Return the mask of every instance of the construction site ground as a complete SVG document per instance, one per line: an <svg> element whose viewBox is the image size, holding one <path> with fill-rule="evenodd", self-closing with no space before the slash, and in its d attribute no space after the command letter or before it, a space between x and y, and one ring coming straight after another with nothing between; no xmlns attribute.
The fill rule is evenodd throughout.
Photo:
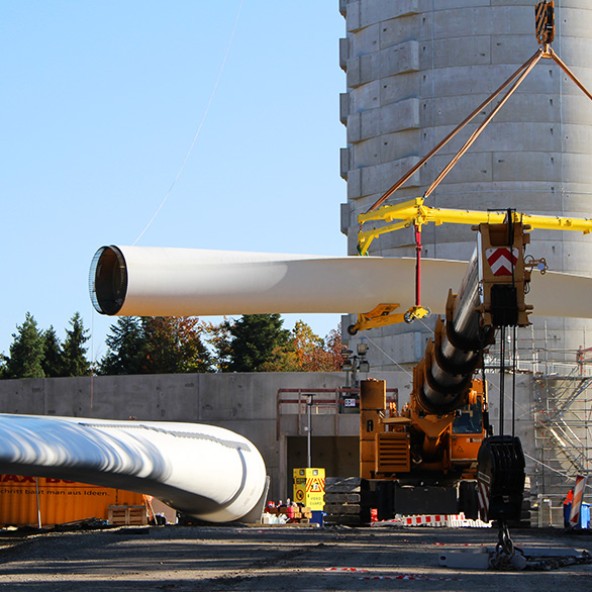
<svg viewBox="0 0 592 592"><path fill-rule="evenodd" d="M148 526L62 532L0 531L0 590L37 592L78 591L169 591L178 592L209 591L333 591L428 590L486 592L491 590L553 592L560 590L592 590L592 564L581 564L544 571L500 571L456 569L439 566L441 554L457 551L472 552L484 546L494 547L497 540L496 529L408 528L379 527L375 528L262 526ZM559 529L521 529L512 533L516 546L538 547L571 547L592 552L592 533L569 534Z"/></svg>

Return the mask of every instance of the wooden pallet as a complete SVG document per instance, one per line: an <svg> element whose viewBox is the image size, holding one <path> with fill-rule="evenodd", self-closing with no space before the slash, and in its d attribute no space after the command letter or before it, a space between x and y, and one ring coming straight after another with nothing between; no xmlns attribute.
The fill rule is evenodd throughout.
<svg viewBox="0 0 592 592"><path fill-rule="evenodd" d="M108 508L108 521L114 525L147 525L147 518L146 507L143 505L110 505Z"/></svg>

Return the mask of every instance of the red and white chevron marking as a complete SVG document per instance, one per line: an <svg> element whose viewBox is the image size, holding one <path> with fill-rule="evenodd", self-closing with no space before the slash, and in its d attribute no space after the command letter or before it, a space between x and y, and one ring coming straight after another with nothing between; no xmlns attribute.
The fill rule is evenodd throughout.
<svg viewBox="0 0 592 592"><path fill-rule="evenodd" d="M504 247L486 248L486 257L494 276L511 276L518 261L519 251L517 248Z"/></svg>

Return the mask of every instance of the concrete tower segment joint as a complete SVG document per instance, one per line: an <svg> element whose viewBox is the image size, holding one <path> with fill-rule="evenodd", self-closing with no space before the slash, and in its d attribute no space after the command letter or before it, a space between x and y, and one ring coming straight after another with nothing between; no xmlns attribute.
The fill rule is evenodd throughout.
<svg viewBox="0 0 592 592"><path fill-rule="evenodd" d="M363 28L381 21L408 15L420 13L420 0L398 0L396 3L391 0L371 0L347 2L345 9L347 32L356 32Z"/></svg>
<svg viewBox="0 0 592 592"><path fill-rule="evenodd" d="M407 41L394 47L350 59L347 63L347 81L348 87L355 88L381 78L419 70L420 60L419 45L417 41Z"/></svg>
<svg viewBox="0 0 592 592"><path fill-rule="evenodd" d="M401 176L419 161L419 157L415 156L410 156L393 162L351 170L348 175L348 199L355 199L374 194L380 194L388 181ZM418 170L409 181L409 185L419 185L419 179L420 173Z"/></svg>
<svg viewBox="0 0 592 592"><path fill-rule="evenodd" d="M354 113L347 118L347 141L352 144L377 136L419 127L420 123L420 104L418 98L409 98L396 103L392 103L382 108Z"/></svg>

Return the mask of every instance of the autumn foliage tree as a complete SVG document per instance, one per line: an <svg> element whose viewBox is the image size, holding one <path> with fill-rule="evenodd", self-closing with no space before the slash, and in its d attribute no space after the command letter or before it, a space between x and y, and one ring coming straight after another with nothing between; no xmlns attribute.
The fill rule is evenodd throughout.
<svg viewBox="0 0 592 592"><path fill-rule="evenodd" d="M197 373L210 371L212 362L210 354L202 340L204 327L197 317L147 317L143 320L144 340L144 373Z"/></svg>
<svg viewBox="0 0 592 592"><path fill-rule="evenodd" d="M286 344L276 349L275 354L270 361L263 366L264 371L321 372L336 371L341 369L342 361L341 351L342 347L340 334L336 331L332 331L328 337L324 339L314 333L311 327L302 321L297 321Z"/></svg>
<svg viewBox="0 0 592 592"><path fill-rule="evenodd" d="M226 320L218 326L208 325L209 340L216 352L216 365L219 372L321 372L340 371L343 359L341 354L342 346L340 333L335 329L324 339L315 334L309 325L299 320L291 331L284 329L282 317L277 314L260 314L256 315L244 315L237 320Z"/></svg>

